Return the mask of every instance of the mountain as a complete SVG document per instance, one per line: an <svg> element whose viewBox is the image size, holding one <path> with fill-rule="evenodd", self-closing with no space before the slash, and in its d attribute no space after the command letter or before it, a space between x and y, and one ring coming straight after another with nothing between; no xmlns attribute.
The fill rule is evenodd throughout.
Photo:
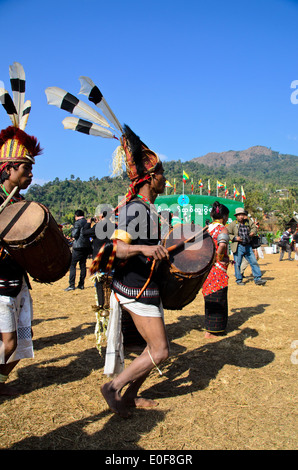
<svg viewBox="0 0 298 470"><path fill-rule="evenodd" d="M188 162L197 165L203 169L209 168L213 172L218 173L218 179L231 176L234 177L242 177L247 181L249 180L257 182L273 183L278 185L293 186L297 187L298 161L298 157L294 155L282 154L267 147L261 146L254 146L245 150L237 151L232 150L219 153L211 152L203 156L192 159Z"/></svg>
<svg viewBox="0 0 298 470"><path fill-rule="evenodd" d="M237 151L231 150L227 151L218 153L214 152L207 153L206 155L192 159L192 161L209 166L215 167L224 166L230 167L230 166L242 164L246 164L254 160L260 161L264 160L268 163L271 159L274 162L283 161L285 157L289 157L297 162L298 162L298 156L280 154L279 152L273 151L269 148L264 146L254 146L244 150Z"/></svg>

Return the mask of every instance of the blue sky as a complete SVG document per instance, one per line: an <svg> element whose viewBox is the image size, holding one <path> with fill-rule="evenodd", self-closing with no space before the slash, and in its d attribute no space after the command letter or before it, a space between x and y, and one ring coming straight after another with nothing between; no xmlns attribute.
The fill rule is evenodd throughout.
<svg viewBox="0 0 298 470"><path fill-rule="evenodd" d="M199 0L115 0L110 2L98 0L80 1L0 0L1 42L0 79L10 91L8 66L17 60L24 66L27 81L26 98L32 100L32 109L26 131L39 139L44 150L43 156L38 157L34 170L34 181L40 184L58 177L63 180L71 175L86 180L93 176L100 178L111 174L111 160L116 141L89 136L64 129L61 121L69 114L48 104L44 90L49 86L58 86L78 96L80 85L78 78L82 75L89 76L97 84L121 123L127 123L143 141L164 159L186 161L213 151L242 150L255 145L264 145L282 153L298 155L298 105L291 103L291 83L298 78L298 1L284 0L212 0L204 2ZM0 112L0 129L11 124L2 106Z"/></svg>

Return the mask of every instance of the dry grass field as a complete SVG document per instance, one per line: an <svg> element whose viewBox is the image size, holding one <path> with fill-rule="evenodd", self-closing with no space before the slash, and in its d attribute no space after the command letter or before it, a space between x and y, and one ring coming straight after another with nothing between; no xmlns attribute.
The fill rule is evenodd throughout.
<svg viewBox="0 0 298 470"><path fill-rule="evenodd" d="M278 261L278 255L266 255L260 262L263 278L267 280L266 286L255 286L248 266L245 286L236 286L233 269L229 268L229 319L228 330L225 336L210 340L204 338L203 298L200 292L195 301L180 311L165 311L165 317L171 348L171 356L162 369L162 377L154 370L143 386L141 395L158 400L159 406L151 410L137 409L127 421L110 412L99 391L100 385L107 380L103 373L103 359L96 350L94 333L95 315L91 307L94 303L94 288L90 280L86 280L86 287L84 291L63 292L68 284L68 275L51 286L32 282L35 319L33 323L34 333L35 359L21 361L11 375L9 382L23 387L23 394L15 398L1 397L0 449L21 450L265 450L292 450L297 448L297 383L298 361L297 298L297 272L298 262ZM134 355L126 355L127 364Z"/></svg>

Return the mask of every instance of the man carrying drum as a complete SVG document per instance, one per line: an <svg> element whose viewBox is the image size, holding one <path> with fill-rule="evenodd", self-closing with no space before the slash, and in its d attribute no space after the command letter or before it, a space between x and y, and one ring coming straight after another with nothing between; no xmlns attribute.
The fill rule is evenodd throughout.
<svg viewBox="0 0 298 470"><path fill-rule="evenodd" d="M14 395L18 392L6 384L8 376L20 359L34 357L31 326L32 316L32 302L29 290L30 286L28 277L25 271L8 253L0 241L0 371L0 395ZM5 210L5 206L24 199L18 192L28 187L33 179L32 166L35 162L34 157L41 153L41 148L35 137L29 135L24 132L30 109L30 102L24 102L25 78L23 67L15 62L10 68L10 75L13 94L13 101L6 90L0 87L0 101L14 124L0 132L0 201L1 207L0 211Z"/></svg>
<svg viewBox="0 0 298 470"><path fill-rule="evenodd" d="M111 305L104 373L109 376L113 376L113 380L101 386L101 392L111 410L123 417L128 417L130 413L130 408L156 406L157 402L137 396L140 388L152 369L156 367L160 373L158 365L168 357L169 352L162 307L159 293L158 282L152 270L152 262L168 258L168 252L163 246L159 245L160 237L160 229L159 218L153 204L158 194L163 193L165 186L165 178L163 174L163 168L158 156L144 145L128 126L125 126L122 141L123 148L126 154L128 175L132 182L128 193L123 203L118 207L119 215L119 222L110 242L106 243L103 249L93 263L91 270L93 272L99 268L104 259L110 259L114 256L116 261L113 265L115 271L112 284ZM122 309L129 312L137 329L147 344L140 356L136 359L124 370L123 348L121 336L121 321ZM121 397L121 390L128 385L127 389ZM118 263L124 259L124 263Z"/></svg>
<svg viewBox="0 0 298 470"><path fill-rule="evenodd" d="M131 407L141 407L156 406L155 402L137 396L140 387L152 369L157 366L168 357L168 345L158 287L153 269L157 261L168 258L168 251L159 243L160 237L158 214L154 212L153 203L158 194L164 192L165 182L162 165L158 156L153 152L126 126L122 126L109 106L98 88L89 77L80 76L81 93L99 108L104 116L95 111L91 107L59 87L50 87L45 90L49 104L67 111L77 117L66 117L63 121L64 129L71 129L85 134L120 140L121 144L114 153L113 164L114 174L121 173L124 165L131 181L128 192L116 210L119 215L118 226L111 240L103 244L98 254L94 259L90 270L92 274L114 272L107 335L106 361L104 373L109 376L114 376L113 380L103 385L101 391L111 410L123 417L129 416ZM122 308L129 312L139 332L147 344L143 352L124 370L123 346L121 326ZM128 386L124 394L121 395L124 386Z"/></svg>

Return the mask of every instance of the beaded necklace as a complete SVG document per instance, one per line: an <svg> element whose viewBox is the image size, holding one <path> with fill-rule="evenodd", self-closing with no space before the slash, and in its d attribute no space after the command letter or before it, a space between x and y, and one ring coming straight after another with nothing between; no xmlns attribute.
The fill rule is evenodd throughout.
<svg viewBox="0 0 298 470"><path fill-rule="evenodd" d="M137 194L138 199L139 198L149 205L150 205L152 204L148 198L140 194Z"/></svg>
<svg viewBox="0 0 298 470"><path fill-rule="evenodd" d="M9 194L6 190L3 184L0 184L0 186L2 190L6 196L7 197L9 197ZM17 200L21 200L21 197L18 198L14 196L9 202L11 204L13 204L15 199Z"/></svg>

